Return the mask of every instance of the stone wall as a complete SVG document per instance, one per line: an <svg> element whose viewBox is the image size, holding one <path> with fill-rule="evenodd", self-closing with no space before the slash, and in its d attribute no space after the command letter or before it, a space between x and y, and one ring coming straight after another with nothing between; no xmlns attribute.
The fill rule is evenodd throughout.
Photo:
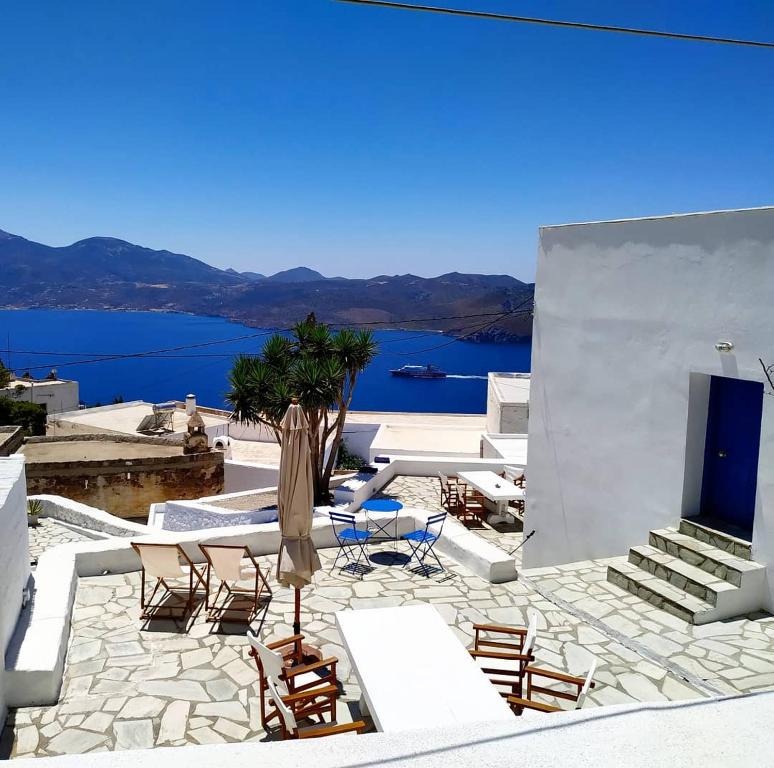
<svg viewBox="0 0 774 768"><path fill-rule="evenodd" d="M45 461L27 462L27 490L30 495L47 494L62 496L106 511L120 518L134 518L147 516L150 504L176 499L193 499L222 493L224 486L224 464L222 452L212 451L196 454L164 456L153 456L151 449L148 455L129 459L111 458L103 460ZM148 442L149 446L159 441L154 438L122 438L111 436L92 436L107 442ZM68 440L68 438L37 438L37 440Z"/></svg>

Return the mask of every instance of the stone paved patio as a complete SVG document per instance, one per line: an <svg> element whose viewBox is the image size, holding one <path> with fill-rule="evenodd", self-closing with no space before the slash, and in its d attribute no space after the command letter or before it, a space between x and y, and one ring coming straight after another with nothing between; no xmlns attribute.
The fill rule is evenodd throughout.
<svg viewBox="0 0 774 768"><path fill-rule="evenodd" d="M71 753L105 750L266 739L259 723L255 668L248 655L242 626L237 634L220 633L199 614L187 633L172 631L139 631L139 573L83 578L79 586L61 700L56 706L21 709L12 713L5 736L6 752L14 756ZM428 603L435 605L464 645L472 643L472 622L495 622L524 626L531 610L538 613L540 632L537 653L539 664L577 674L585 673L593 654L600 659L597 687L587 705L699 697L703 693L567 613L522 584L492 585L444 559L447 575L428 579L398 567L379 567L361 580L324 570L316 575L314 588L304 590L302 632L326 654L339 657L339 677L343 685L340 720L357 717L360 692L334 624L335 610ZM293 591L276 587L262 626L254 626L267 642L291 634ZM272 574L277 557L261 558L262 565ZM330 567L333 552L321 551L324 568Z"/></svg>
<svg viewBox="0 0 774 768"><path fill-rule="evenodd" d="M84 534L74 531L52 518L40 518L37 526L28 528L30 557L34 563L44 551L55 546L66 543L90 540Z"/></svg>
<svg viewBox="0 0 774 768"><path fill-rule="evenodd" d="M721 694L746 693L774 688L774 616L761 612L731 620L720 621L698 626L690 624L606 581L607 565L627 558L621 557L524 571L522 578L528 580L543 592L549 591L554 598L598 621L612 632L620 633L648 652L667 659L672 668L700 679Z"/></svg>
<svg viewBox="0 0 774 768"><path fill-rule="evenodd" d="M433 603L464 645L471 645L473 622L491 622L523 626L534 610L539 622L537 665L583 675L593 655L599 660L597 684L586 705L595 706L641 701L662 701L774 688L774 617L762 614L696 628L605 581L607 561L590 561L522 572L519 582L493 586L443 557L448 574L428 579L398 567L378 567L361 580L329 570L335 550L321 551L323 569L303 596L302 632L326 654L338 656L342 693L339 720L357 718L360 692L335 626L333 612L344 609ZM0 756L45 755L143 747L270 739L260 728L255 668L248 656L243 626L230 625L220 632L198 615L186 634L169 625L156 632L139 630L139 573L82 579L79 585L61 700L56 706L24 709L11 713ZM412 506L438 510L437 481L433 478L396 477L382 492ZM267 642L291 634L292 592L273 585L274 595L261 622L253 625ZM522 540L521 530L496 530L484 524L477 532L508 551ZM272 581L276 557L260 558ZM40 547L59 542L53 534L39 539Z"/></svg>
<svg viewBox="0 0 774 768"><path fill-rule="evenodd" d="M399 475L389 482L380 492L376 494L374 498L395 498L406 506L417 507L433 511L443 511L440 501L439 488L439 481L437 477L428 477L406 476ZM486 523L478 524L470 528L480 535L508 552L512 551L523 541L523 530L521 522L517 521L514 525L498 525L494 528ZM521 551L517 549L513 557L516 561L517 569L521 564Z"/></svg>

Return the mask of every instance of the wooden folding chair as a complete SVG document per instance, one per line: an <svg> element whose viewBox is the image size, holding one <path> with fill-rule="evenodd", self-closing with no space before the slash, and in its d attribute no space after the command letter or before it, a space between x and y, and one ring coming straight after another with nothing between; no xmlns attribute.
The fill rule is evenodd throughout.
<svg viewBox="0 0 774 768"><path fill-rule="evenodd" d="M141 619L145 620L162 617L162 612L167 612L166 618L177 620L184 619L193 608L198 588L206 589L203 571L199 570L180 545L175 543L162 543L130 542L141 560ZM150 595L146 600L146 574L156 580ZM173 600L178 602L177 606L169 604ZM164 590L158 595L161 586Z"/></svg>
<svg viewBox="0 0 774 768"><path fill-rule="evenodd" d="M263 727L267 729L272 720L282 716L275 704L267 710L266 701L269 682L273 680L279 691L284 691L283 695L295 695L298 697L289 700L289 705L299 717L306 717L323 712L332 692L337 695L338 691L336 673L337 658L331 657L307 664L302 663L302 643L304 636L299 634L268 644L262 644L253 633L248 631L246 636L251 647L249 654L255 659L259 674L261 720ZM332 714L335 715L335 697Z"/></svg>
<svg viewBox="0 0 774 768"><path fill-rule="evenodd" d="M484 498L481 493L473 489L463 486L459 496L460 503L458 517L463 524L484 522L489 512L484 503Z"/></svg>
<svg viewBox="0 0 774 768"><path fill-rule="evenodd" d="M207 561L206 576L206 585L207 595L204 607L208 610L206 620L212 622L221 621L232 614L243 615L247 623L251 622L257 613L264 590L271 597L272 591L258 563L246 545L201 544L199 546ZM213 574L221 582L214 597L210 599ZM251 586L240 586L239 582L251 581ZM244 558L252 564L245 567L243 563Z"/></svg>
<svg viewBox="0 0 774 768"><path fill-rule="evenodd" d="M313 738L350 733L362 733L366 726L362 720L343 724L336 723L336 710L337 688L329 685L325 703L320 704L319 695L313 692L288 694L270 678L268 684L269 695L279 715L282 739L300 739ZM310 714L319 714L322 721L306 726L300 726L297 720L309 718ZM326 723L322 716L325 711L330 711L330 722ZM314 702L309 707L305 706L308 701Z"/></svg>
<svg viewBox="0 0 774 768"><path fill-rule="evenodd" d="M575 702L575 709L581 709L590 689L596 686L593 679L598 660L594 659L585 677L578 677L550 670L527 666L526 673L527 684L525 697L514 695L508 696L507 700L516 714L521 715L524 709L528 709L548 713L563 711L561 707L540 702L533 699L534 694L540 694L560 699ZM550 688L535 684L535 678L540 678L563 685L563 689Z"/></svg>
<svg viewBox="0 0 774 768"><path fill-rule="evenodd" d="M459 497L461 491L465 486L454 476L448 476L440 471L438 474L440 490L440 503L443 508L452 513L456 513L460 502Z"/></svg>
<svg viewBox="0 0 774 768"><path fill-rule="evenodd" d="M534 647L537 635L537 614L532 613L527 628L511 627L498 625L474 624L474 648L469 652L474 659L482 659L485 665L481 669L489 678L500 694L510 702L510 697L521 697L523 690L523 680L529 665L535 660ZM508 641L491 639L491 635L507 637Z"/></svg>

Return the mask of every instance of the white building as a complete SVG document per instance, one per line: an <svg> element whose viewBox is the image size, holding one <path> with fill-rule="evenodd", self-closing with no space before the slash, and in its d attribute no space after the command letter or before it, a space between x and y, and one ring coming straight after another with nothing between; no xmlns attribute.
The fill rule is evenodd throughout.
<svg viewBox="0 0 774 768"><path fill-rule="evenodd" d="M489 372L488 377L487 404L487 432L491 434L526 434L528 430L530 386L530 373Z"/></svg>
<svg viewBox="0 0 774 768"><path fill-rule="evenodd" d="M538 531L523 552L525 568L626 554L632 545L647 544L650 530L677 526L683 518L697 518L711 529L736 535L717 538L733 552L774 567L774 390L763 368L774 363L774 207L541 228L538 260L532 362L533 382L529 430L529 496L525 528ZM763 604L774 609L774 580L762 580Z"/></svg>
<svg viewBox="0 0 774 768"><path fill-rule="evenodd" d="M5 397L20 401L29 402L45 406L48 414L56 414L77 409L79 405L79 387L77 381L54 378L34 379L25 377L13 379L6 388L0 388L0 397Z"/></svg>
<svg viewBox="0 0 774 768"><path fill-rule="evenodd" d="M144 401L131 401L102 406L61 412L47 419L46 434L54 436L82 434L103 434L146 435L151 433L138 430L143 421L154 414L154 405ZM169 403L163 428L155 431L168 439L182 441L190 417L185 402ZM229 417L225 412L203 408L197 409L205 424L205 430L211 444L215 438L229 435Z"/></svg>

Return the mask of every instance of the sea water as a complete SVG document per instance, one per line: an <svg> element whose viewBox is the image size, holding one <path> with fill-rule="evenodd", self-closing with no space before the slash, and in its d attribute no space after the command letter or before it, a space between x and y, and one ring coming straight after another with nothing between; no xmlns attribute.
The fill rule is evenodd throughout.
<svg viewBox="0 0 774 768"><path fill-rule="evenodd" d="M0 359L18 374L28 370L36 377L43 377L54 367L60 377L78 380L81 400L88 405L109 403L117 398L155 402L184 399L190 391L200 404L221 408L228 388L228 374L234 355L241 353L258 353L269 332L221 319L173 313L75 310L0 310ZM486 412L487 371L530 371L530 343L498 344L457 341L436 332L376 330L379 354L359 378L351 406L358 410L466 413ZM388 371L406 364L438 366L450 375L445 379L431 380L392 377ZM196 345L207 345L167 352L163 356L105 359L114 356ZM251 338L214 344L210 342L257 334Z"/></svg>

